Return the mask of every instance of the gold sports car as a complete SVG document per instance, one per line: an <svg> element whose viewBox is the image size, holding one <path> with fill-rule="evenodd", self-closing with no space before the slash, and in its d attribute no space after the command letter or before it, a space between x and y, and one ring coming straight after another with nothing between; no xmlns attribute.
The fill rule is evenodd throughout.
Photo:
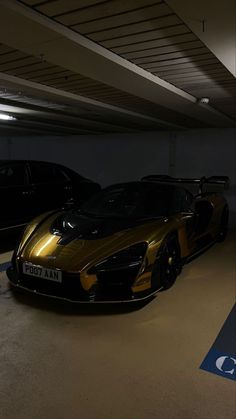
<svg viewBox="0 0 236 419"><path fill-rule="evenodd" d="M153 175L146 177L139 181L113 185L104 189L80 207L60 210L43 214L32 221L25 229L12 258L12 264L7 273L12 285L35 293L76 302L118 302L142 300L155 294L158 290L168 288L173 285L185 262L217 240L221 241L226 237L229 211L226 200L217 189L228 186L229 182L227 176L196 179L176 179L166 176ZM189 186L198 186L198 193L194 195L189 191Z"/></svg>

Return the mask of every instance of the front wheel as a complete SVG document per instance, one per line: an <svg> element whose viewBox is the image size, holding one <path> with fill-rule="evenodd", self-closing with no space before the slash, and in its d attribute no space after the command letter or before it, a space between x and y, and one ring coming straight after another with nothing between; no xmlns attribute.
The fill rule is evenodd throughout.
<svg viewBox="0 0 236 419"><path fill-rule="evenodd" d="M167 238L163 243L159 251L153 268L152 275L152 285L154 289L159 289L161 286L164 290L170 288L175 282L177 277L180 273L182 268L182 264L180 252L180 247L177 239L174 235Z"/></svg>

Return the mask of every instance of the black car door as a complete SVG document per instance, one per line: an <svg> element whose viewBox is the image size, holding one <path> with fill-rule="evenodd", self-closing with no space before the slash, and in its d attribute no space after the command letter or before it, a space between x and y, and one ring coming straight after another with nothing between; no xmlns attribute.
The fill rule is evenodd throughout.
<svg viewBox="0 0 236 419"><path fill-rule="evenodd" d="M31 190L26 169L26 164L23 162L13 162L4 164L0 168L0 194L1 198L0 213L0 229L11 227L29 222L31 211Z"/></svg>
<svg viewBox="0 0 236 419"><path fill-rule="evenodd" d="M193 201L192 209L192 213L186 221L186 227L188 239L188 245L191 250L196 251L202 248L208 244L212 240L211 235L209 235L208 227L210 223L213 213L213 208L211 204L208 200L203 197L199 197Z"/></svg>
<svg viewBox="0 0 236 419"><path fill-rule="evenodd" d="M47 163L35 162L30 162L29 164L32 187L34 191L34 197L35 215L42 213L46 211L59 208L64 205L70 196L70 191L71 189L70 182L67 176L59 169L57 165Z"/></svg>

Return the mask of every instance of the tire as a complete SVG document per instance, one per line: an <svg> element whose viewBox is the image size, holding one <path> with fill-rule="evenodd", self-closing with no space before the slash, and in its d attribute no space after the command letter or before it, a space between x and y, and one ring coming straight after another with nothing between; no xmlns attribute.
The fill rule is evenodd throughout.
<svg viewBox="0 0 236 419"><path fill-rule="evenodd" d="M163 289L167 289L171 287L175 282L177 277L180 273L182 269L182 263L180 253L180 247L176 235L171 235L164 241L159 251L153 268L152 275L152 288L155 290L162 288Z"/></svg>
<svg viewBox="0 0 236 419"><path fill-rule="evenodd" d="M228 231L228 226L229 214L229 210L228 205L226 205L223 210L222 212L220 224L220 228L217 239L218 242L223 242L226 238Z"/></svg>

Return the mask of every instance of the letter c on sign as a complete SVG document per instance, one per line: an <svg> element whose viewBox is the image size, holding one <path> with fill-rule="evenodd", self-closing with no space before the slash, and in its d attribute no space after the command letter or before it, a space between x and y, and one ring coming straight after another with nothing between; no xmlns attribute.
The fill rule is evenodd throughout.
<svg viewBox="0 0 236 419"><path fill-rule="evenodd" d="M223 357L219 357L216 361L216 367L221 371L228 374L234 374L236 368L230 369L232 370L226 370L228 371L223 370L222 367L226 359L229 359L233 361L234 365L236 365L236 359L228 356L221 356Z"/></svg>

